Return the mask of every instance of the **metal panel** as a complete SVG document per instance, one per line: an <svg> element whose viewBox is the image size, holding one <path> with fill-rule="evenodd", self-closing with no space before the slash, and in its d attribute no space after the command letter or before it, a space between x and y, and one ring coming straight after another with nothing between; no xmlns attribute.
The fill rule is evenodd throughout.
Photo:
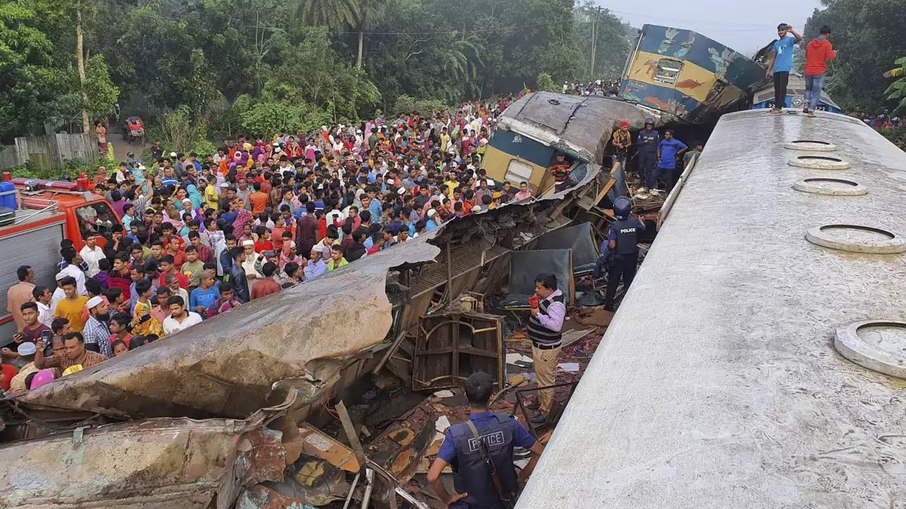
<svg viewBox="0 0 906 509"><path fill-rule="evenodd" d="M433 390L458 386L460 382L476 371L484 371L496 379L498 389L502 388L505 375L503 363L504 357L502 326L502 317L475 313L451 313L443 315L424 317L420 320L416 342L413 368L412 385L414 390Z"/></svg>
<svg viewBox="0 0 906 509"><path fill-rule="evenodd" d="M34 269L36 276L36 284L55 288L54 277L59 256L60 242L63 238L63 226L61 222L20 233L6 236L0 239L0 288L4 289L0 294L0 315L5 319L11 315L7 310L7 294L5 290L18 282L16 270L20 265L29 265ZM14 328L10 321L0 326L0 343L6 343L10 338Z"/></svg>

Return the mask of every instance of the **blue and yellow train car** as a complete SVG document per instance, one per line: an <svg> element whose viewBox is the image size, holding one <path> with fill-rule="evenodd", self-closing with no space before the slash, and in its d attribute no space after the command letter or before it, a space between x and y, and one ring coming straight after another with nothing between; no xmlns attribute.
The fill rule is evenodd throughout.
<svg viewBox="0 0 906 509"><path fill-rule="evenodd" d="M657 109L681 121L692 123L702 122L750 96L758 86L766 80L764 69L744 55L694 31L653 25L643 25L636 47L628 59L621 84L621 97L626 100Z"/></svg>
<svg viewBox="0 0 906 509"><path fill-rule="evenodd" d="M608 141L613 131L624 120L634 129L642 128L646 117L658 117L657 112L629 102L598 96L574 96L545 92L535 92L521 98L509 106L498 119L496 127L481 163L488 176L498 182L507 181L515 185L525 181L537 196L547 196L557 192L552 174L548 169L558 154L563 154L572 165L570 179L562 189L576 186L589 175L600 171Z"/></svg>

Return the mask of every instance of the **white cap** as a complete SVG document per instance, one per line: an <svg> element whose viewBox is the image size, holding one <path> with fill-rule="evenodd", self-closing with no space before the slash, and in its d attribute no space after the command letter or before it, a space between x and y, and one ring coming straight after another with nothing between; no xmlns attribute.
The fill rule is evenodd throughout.
<svg viewBox="0 0 906 509"><path fill-rule="evenodd" d="M400 187L397 191L397 193L401 196L405 194L406 193L406 189L402 187Z"/></svg>
<svg viewBox="0 0 906 509"><path fill-rule="evenodd" d="M21 356L30 356L35 354L37 350L35 344L29 341L27 341L20 344L17 349L17 353Z"/></svg>
<svg viewBox="0 0 906 509"><path fill-rule="evenodd" d="M436 210L432 209L429 209L427 213L427 215L430 219L431 218L436 214Z"/></svg>
<svg viewBox="0 0 906 509"><path fill-rule="evenodd" d="M250 239L247 239L242 242L242 246L254 246L254 241Z"/></svg>
<svg viewBox="0 0 906 509"><path fill-rule="evenodd" d="M67 277L69 275L63 272L60 272L55 275L55 280L57 281L61 281Z"/></svg>
<svg viewBox="0 0 906 509"><path fill-rule="evenodd" d="M95 296L93 297L87 301L86 306L87 309L90 310L99 305L103 303L103 299L99 296Z"/></svg>
<svg viewBox="0 0 906 509"><path fill-rule="evenodd" d="M170 155L171 158L176 158L178 156L177 152L171 152Z"/></svg>

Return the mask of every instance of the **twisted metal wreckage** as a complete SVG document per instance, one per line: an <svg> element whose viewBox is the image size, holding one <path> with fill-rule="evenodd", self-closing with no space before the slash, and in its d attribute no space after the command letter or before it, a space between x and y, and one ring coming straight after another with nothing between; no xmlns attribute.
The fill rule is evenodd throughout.
<svg viewBox="0 0 906 509"><path fill-rule="evenodd" d="M272 296L260 299L155 343L3 402L4 438L16 441L0 448L0 506L36 508L116 507L125 508L287 507L294 503L323 504L352 494L344 479L367 463L390 485L410 479L421 453L407 455L405 462L391 454L385 470L358 452L357 458L331 459L332 438L312 427L326 398L340 400L363 375L386 367L403 377L411 367L397 350L424 315L449 304L464 291L486 292L504 285L510 251L528 247L538 236L578 219L601 223L606 213L597 206L615 178L601 168L605 143L620 119L629 118L638 129L646 113L634 105L604 98L588 98L534 111L535 118L502 119L535 129L524 136L550 135L542 142L554 148L567 128L583 132L582 144L568 143L569 153L588 170L567 190L448 222L434 232ZM313 492L314 478L327 487ZM581 115L585 108L595 108L596 115ZM384 500L394 508L397 499L392 495ZM515 112L531 95L511 106ZM356 446L358 432L346 434ZM561 108L572 108L565 117Z"/></svg>

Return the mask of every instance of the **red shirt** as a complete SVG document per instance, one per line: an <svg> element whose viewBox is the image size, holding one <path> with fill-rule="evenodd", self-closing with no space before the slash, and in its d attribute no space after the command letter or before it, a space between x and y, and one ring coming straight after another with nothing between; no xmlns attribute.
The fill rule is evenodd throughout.
<svg viewBox="0 0 906 509"><path fill-rule="evenodd" d="M827 67L826 62L837 58L837 53L833 49L832 44L829 40L822 38L815 38L809 42L806 48L806 57L804 69L805 76L815 76L827 73Z"/></svg>
<svg viewBox="0 0 906 509"><path fill-rule="evenodd" d="M255 252L262 253L266 251L270 251L274 250L274 246L272 240L265 240L263 237L258 239L255 243Z"/></svg>
<svg viewBox="0 0 906 509"><path fill-rule="evenodd" d="M180 288L184 289L188 289L188 280L181 271L177 270L172 273L175 275L179 283ZM162 273L159 278L159 286L167 286L166 281L166 277L168 273Z"/></svg>

